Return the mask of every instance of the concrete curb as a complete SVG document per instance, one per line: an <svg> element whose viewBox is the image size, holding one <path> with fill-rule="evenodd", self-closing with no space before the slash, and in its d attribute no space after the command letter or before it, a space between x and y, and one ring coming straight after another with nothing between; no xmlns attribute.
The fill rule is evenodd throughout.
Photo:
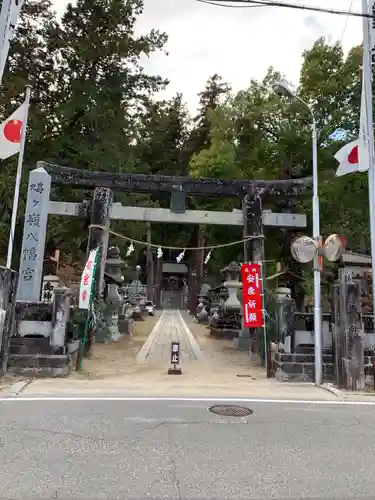
<svg viewBox="0 0 375 500"><path fill-rule="evenodd" d="M7 388L3 389L0 393L1 397L6 398L14 398L18 396L32 381L31 379L27 379L29 380L25 380L16 382Z"/></svg>
<svg viewBox="0 0 375 500"><path fill-rule="evenodd" d="M330 393L335 395L336 397L342 401L346 400L347 399L347 395L342 391L334 386L333 384L329 383L323 383L321 386L322 389Z"/></svg>
<svg viewBox="0 0 375 500"><path fill-rule="evenodd" d="M136 357L136 361L139 363L145 362L148 355L150 351L152 346L156 339L159 333L160 327L165 313L165 309L163 311L153 328L146 341L141 348Z"/></svg>
<svg viewBox="0 0 375 500"><path fill-rule="evenodd" d="M182 315L180 310L178 310L179 317L182 325L187 337L193 352L196 357L197 360L201 360L204 358L204 354L199 345L196 339L185 321Z"/></svg>

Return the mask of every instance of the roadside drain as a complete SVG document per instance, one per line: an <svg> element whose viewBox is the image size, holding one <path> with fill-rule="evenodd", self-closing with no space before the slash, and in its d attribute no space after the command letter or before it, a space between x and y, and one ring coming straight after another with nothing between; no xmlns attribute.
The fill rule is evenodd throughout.
<svg viewBox="0 0 375 500"><path fill-rule="evenodd" d="M252 415L253 411L249 408L235 405L214 405L209 408L210 412L220 416L233 417L244 417Z"/></svg>

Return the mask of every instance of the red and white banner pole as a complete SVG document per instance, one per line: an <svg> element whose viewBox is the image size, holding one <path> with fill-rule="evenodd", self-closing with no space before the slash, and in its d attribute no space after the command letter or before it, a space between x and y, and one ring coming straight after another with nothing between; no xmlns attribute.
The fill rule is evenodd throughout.
<svg viewBox="0 0 375 500"><path fill-rule="evenodd" d="M31 86L26 86L25 95L25 100L26 108L25 115L22 122L22 125L20 141L20 149L18 157L18 161L16 178L13 203L10 232L6 265L7 268L11 268L12 260L13 249L15 229L17 220L17 216L19 199L20 186L22 177L23 162L26 138L27 129L28 115L31 93Z"/></svg>

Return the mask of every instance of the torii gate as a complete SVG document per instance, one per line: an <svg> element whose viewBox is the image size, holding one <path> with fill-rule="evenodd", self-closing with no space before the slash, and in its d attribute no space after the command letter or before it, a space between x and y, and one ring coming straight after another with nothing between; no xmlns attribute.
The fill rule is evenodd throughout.
<svg viewBox="0 0 375 500"><path fill-rule="evenodd" d="M210 179L194 179L189 177L161 176L154 175L95 172L56 165L38 161L37 168L30 173L22 245L17 300L36 302L40 300L45 245L48 215L88 217L91 212L91 224L105 228L90 228L88 250L101 246L101 259L99 263L96 296L100 298L103 288L104 268L109 237L110 220L136 220L148 222L225 225L244 226L244 237L253 235L263 236L263 226L283 228L306 228L306 214L275 213L268 211L262 211L262 198L284 197L293 198L307 193L311 185L311 178L292 180L261 181ZM129 192L170 192L172 202L171 209L123 206L113 201L114 191ZM185 210L186 195L198 195L212 197L244 197L243 210L234 210L230 212L195 210ZM91 207L86 203L60 202L50 200L51 185L69 185L95 190ZM245 260L263 261L263 238L258 238L245 242ZM196 295L199 276L194 286Z"/></svg>

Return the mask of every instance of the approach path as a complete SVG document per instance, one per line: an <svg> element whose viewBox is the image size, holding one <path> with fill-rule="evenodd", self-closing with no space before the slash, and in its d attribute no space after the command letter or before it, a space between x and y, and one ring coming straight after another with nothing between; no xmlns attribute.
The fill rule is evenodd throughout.
<svg viewBox="0 0 375 500"><path fill-rule="evenodd" d="M169 361L171 352L171 342L180 342L181 361L188 361L199 360L203 358L203 354L194 336L184 320L179 310L164 310L137 356L137 361L142 362L146 361L150 362Z"/></svg>

